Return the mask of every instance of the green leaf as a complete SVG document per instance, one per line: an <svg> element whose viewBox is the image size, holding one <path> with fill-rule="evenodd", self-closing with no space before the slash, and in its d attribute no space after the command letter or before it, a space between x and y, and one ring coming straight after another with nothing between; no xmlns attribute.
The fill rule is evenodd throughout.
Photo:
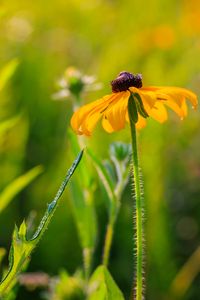
<svg viewBox="0 0 200 300"><path fill-rule="evenodd" d="M18 115L11 118L7 119L6 120L1 122L0 125L0 136L4 134L6 131L14 127L19 120L21 116L22 115Z"/></svg>
<svg viewBox="0 0 200 300"><path fill-rule="evenodd" d="M127 157L129 159L131 151L131 145L126 143L124 143L120 141L117 141L110 144L109 151L111 158L113 157L117 159L117 161L122 162L127 161Z"/></svg>
<svg viewBox="0 0 200 300"><path fill-rule="evenodd" d="M115 202L114 187L115 189L114 184L111 179L106 169L103 165L94 154L91 150L87 149L87 152L90 157L92 160L95 166L101 181L103 184L108 195L108 197L111 202L112 205L114 200Z"/></svg>
<svg viewBox="0 0 200 300"><path fill-rule="evenodd" d="M85 299L84 286L84 282L79 273L75 273L72 277L64 270L62 271L61 271L59 275L59 279L54 287L53 291L51 292L50 299L53 300L63 299L64 300L83 300Z"/></svg>
<svg viewBox="0 0 200 300"><path fill-rule="evenodd" d="M19 63L19 60L16 58L12 60L5 65L0 71L0 91L2 91L5 86L10 78L11 78L15 71Z"/></svg>
<svg viewBox="0 0 200 300"><path fill-rule="evenodd" d="M79 172L75 182L74 180L70 186L71 193L72 195L71 200L73 211L73 213L83 253L83 258L85 271L85 275L88 276L90 272L92 256L96 243L97 231L97 227L96 214L93 201L93 189L94 191L93 176L90 171L88 161L86 156L85 156L79 169ZM77 152L80 148L79 141L76 135L70 130L68 131L70 142L71 147L72 145L72 152Z"/></svg>
<svg viewBox="0 0 200 300"><path fill-rule="evenodd" d="M0 296L4 299L8 294L17 281L17 274L22 271L23 271L27 264L30 259L30 255L34 249L37 245L48 226L59 203L59 200L64 191L66 186L78 165L81 160L84 151L81 151L73 163L71 167L68 171L54 199L47 207L46 211L37 229L31 239L27 239L27 230L25 222L22 223L18 231L17 225L15 227L12 240L12 244L9 255L9 270L0 283Z"/></svg>
<svg viewBox="0 0 200 300"><path fill-rule="evenodd" d="M89 285L89 293L88 300L124 300L123 294L122 293L116 284L109 272L105 266L99 266L95 271L90 280Z"/></svg>
<svg viewBox="0 0 200 300"><path fill-rule="evenodd" d="M132 122L137 123L138 119L138 114L136 105L135 100L132 93L131 94L128 101L128 107L129 117L131 120L130 119L130 123L132 119Z"/></svg>
<svg viewBox="0 0 200 300"><path fill-rule="evenodd" d="M19 177L12 182L1 192L0 197L0 213L1 213L18 193L22 190L32 181L43 171L43 168L41 166L37 166L29 171L23 175Z"/></svg>
<svg viewBox="0 0 200 300"><path fill-rule="evenodd" d="M2 261L6 253L6 250L4 248L0 248L0 267L2 262Z"/></svg>
<svg viewBox="0 0 200 300"><path fill-rule="evenodd" d="M88 169L88 164L87 157L85 156L79 168L79 172L76 181L72 182L70 186L72 194L72 198L71 199L73 207L73 211L75 219L82 248L84 252L91 251L92 253L96 243L97 229L96 215L93 202L93 178L89 168ZM75 134L70 130L68 131L70 142L71 147L72 145L72 152L76 152L80 150L79 140Z"/></svg>
<svg viewBox="0 0 200 300"><path fill-rule="evenodd" d="M96 224L96 216L95 214L93 205L90 193L86 190L83 190L80 185L76 182L71 182L71 188L73 204L73 211L75 218L78 230L81 245L83 249L88 248L94 248L96 240L97 231Z"/></svg>

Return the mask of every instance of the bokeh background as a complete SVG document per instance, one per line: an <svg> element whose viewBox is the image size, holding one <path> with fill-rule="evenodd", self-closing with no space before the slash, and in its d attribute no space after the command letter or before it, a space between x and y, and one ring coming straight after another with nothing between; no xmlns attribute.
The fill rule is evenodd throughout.
<svg viewBox="0 0 200 300"><path fill-rule="evenodd" d="M37 165L42 165L45 171L19 194L0 215L0 246L9 249L14 226L32 214L35 224L39 221L46 207L54 195L67 168L71 165L70 146L67 134L73 105L71 98L61 101L52 100L52 96L56 91L56 82L68 66L74 66L86 74L96 76L99 82L103 83L103 89L85 94L84 102L88 102L110 92L109 82L122 70L143 74L144 85L166 85L187 87L200 94L200 5L198 0L185 1L161 0L140 1L98 0L54 0L44 1L7 0L0 3L0 68L14 58L19 59L19 64L12 78L1 92L0 99L0 121L19 115L15 125L0 136L0 191L17 176ZM146 272L147 300L172 300L171 292L174 299L199 300L200 282L200 257L199 253L200 239L200 114L190 107L188 117L182 122L174 113L170 113L169 121L161 125L150 119L147 127L139 133L140 161L143 175L146 213ZM54 277L64 267L72 274L77 267L82 265L81 251L70 203L70 195L67 190L49 228L32 257L28 271L43 271ZM132 255L132 204L130 200L130 188L127 187L122 200L122 206L116 226L109 270L128 299L132 278L132 267L134 259ZM92 149L100 160L108 157L109 144L114 141L130 142L130 138L128 128L117 133L107 134L98 126L91 139L86 139L85 144ZM97 186L94 199L97 213L99 231L95 261L96 265L100 260L102 243L107 221L107 214ZM17 299L41 299L41 290L29 291L21 286ZM182 295L182 281L178 277L185 267L185 278L190 283ZM92 170L97 181L96 170Z"/></svg>

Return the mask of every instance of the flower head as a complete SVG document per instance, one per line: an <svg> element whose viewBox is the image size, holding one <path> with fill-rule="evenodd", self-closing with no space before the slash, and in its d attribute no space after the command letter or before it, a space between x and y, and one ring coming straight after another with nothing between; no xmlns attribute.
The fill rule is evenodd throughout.
<svg viewBox="0 0 200 300"><path fill-rule="evenodd" d="M82 135L90 136L96 125L99 120L102 120L102 125L105 130L110 133L115 131L119 131L125 127L126 122L129 122L128 105L129 100L134 101L137 111L137 116L135 119L137 129L145 127L146 123L146 118L149 116L161 123L165 122L168 117L166 106L170 107L182 120L187 114L187 109L186 98L191 102L193 107L197 108L197 96L189 90L177 87L159 87L155 86L145 87L142 86L142 77L140 74L134 75L128 72L121 72L116 79L111 82L112 90L112 94L107 95L100 99L86 105L78 109L73 115L71 121L71 126L77 134Z"/></svg>
<svg viewBox="0 0 200 300"><path fill-rule="evenodd" d="M92 76L85 75L82 73L77 69L73 67L68 67L65 71L63 76L58 82L59 91L53 95L53 99L65 99L70 96L76 97L76 101L78 98L79 100L82 93L89 91L97 90L101 88L101 84L96 82L96 77Z"/></svg>

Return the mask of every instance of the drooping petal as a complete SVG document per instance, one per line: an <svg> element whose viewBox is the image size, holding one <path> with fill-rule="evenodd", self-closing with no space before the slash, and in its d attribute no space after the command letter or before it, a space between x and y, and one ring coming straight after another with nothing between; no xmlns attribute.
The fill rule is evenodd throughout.
<svg viewBox="0 0 200 300"><path fill-rule="evenodd" d="M138 122L136 123L136 127L137 129L141 129L145 127L147 122L145 118L143 118L139 113L138 116Z"/></svg>
<svg viewBox="0 0 200 300"><path fill-rule="evenodd" d="M156 98L156 103L160 102L160 101L165 105L171 108L182 119L187 115L187 110L186 99L188 99L192 104L195 109L197 105L197 97L194 93L189 90L183 88L175 87L158 87L154 86L156 87L142 87L141 91L144 95L148 95L148 91L149 92L153 93ZM158 120L159 119L163 120L167 117L166 116L162 107L162 112L163 116L159 116L157 110L157 113L154 109L150 115ZM148 104L146 108L148 113ZM165 115L164 119L163 118L164 114Z"/></svg>
<svg viewBox="0 0 200 300"><path fill-rule="evenodd" d="M99 121L102 116L100 112L98 111L97 111L93 113L84 120L80 129L80 132L85 135L88 136L90 136L96 125L98 121Z"/></svg>
<svg viewBox="0 0 200 300"><path fill-rule="evenodd" d="M126 91L128 92L122 92L117 94L119 95L117 100L112 102L109 106L104 113L102 124L105 130L109 132L116 131L123 129L125 126L125 117L127 109L128 101L128 100L130 96L130 92Z"/></svg>
<svg viewBox="0 0 200 300"><path fill-rule="evenodd" d="M158 100L163 100L170 101L176 103L180 108L183 101L185 98L182 94L175 92L174 89L168 90L165 89L164 91L163 89L160 96L160 92L156 92L156 94L158 98Z"/></svg>
<svg viewBox="0 0 200 300"><path fill-rule="evenodd" d="M161 87L155 86L151 86L147 87L143 87L142 86L141 91L147 92L145 91L151 91L156 94L156 95L159 101L161 93L163 96L164 97L170 97L172 101L174 101L180 106L182 105L182 101L188 99L191 103L194 108L196 108L198 103L197 97L193 92L189 90L184 88L174 87L167 87L159 86Z"/></svg>
<svg viewBox="0 0 200 300"><path fill-rule="evenodd" d="M104 116L102 120L102 125L105 131L109 133L115 132L114 131L114 130L110 123L105 116Z"/></svg>
<svg viewBox="0 0 200 300"><path fill-rule="evenodd" d="M167 111L164 105L161 101L157 101L152 109L150 110L149 115L157 121L161 123L165 122L167 120L168 116Z"/></svg>
<svg viewBox="0 0 200 300"><path fill-rule="evenodd" d="M172 97L171 98L181 106L183 100L188 99L191 103L194 108L196 108L198 103L197 96L191 91L183 88L175 87L163 87L161 92L168 95Z"/></svg>
<svg viewBox="0 0 200 300"><path fill-rule="evenodd" d="M150 91L142 91L141 89L140 94L140 95L143 101L144 107L146 107L148 113L148 110L152 108L155 104L157 100L156 94L154 92Z"/></svg>
<svg viewBox="0 0 200 300"><path fill-rule="evenodd" d="M112 94L104 97L100 99L86 105L77 110L73 115L71 121L71 125L73 129L77 134L81 134L90 135L94 127L98 121L101 117L103 112L108 106L116 97L118 95L114 94Z"/></svg>
<svg viewBox="0 0 200 300"><path fill-rule="evenodd" d="M169 107L182 119L185 117L185 113L183 109L182 110L182 105L180 106L174 101L172 101L169 97L168 101L167 99L162 101L163 104ZM184 103L186 102L184 101L183 101Z"/></svg>
<svg viewBox="0 0 200 300"><path fill-rule="evenodd" d="M186 117L188 112L188 110L187 105L185 99L182 103L181 108L184 114L184 116L182 117Z"/></svg>

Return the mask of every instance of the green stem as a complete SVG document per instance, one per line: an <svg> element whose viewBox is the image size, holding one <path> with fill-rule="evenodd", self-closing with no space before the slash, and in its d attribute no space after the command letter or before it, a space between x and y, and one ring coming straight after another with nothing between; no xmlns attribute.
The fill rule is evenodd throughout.
<svg viewBox="0 0 200 300"><path fill-rule="evenodd" d="M105 239L103 255L103 264L104 266L108 266L110 254L111 244L112 246L113 234L114 228L116 216L114 214L110 216L108 225L107 226Z"/></svg>
<svg viewBox="0 0 200 300"><path fill-rule="evenodd" d="M134 211L135 222L135 227L136 235L135 239L136 243L136 289L135 294L136 300L142 300L143 284L142 272L143 254L143 245L142 241L143 237L142 218L142 201L141 190L139 172L139 166L138 159L137 146L136 131L135 124L133 120L130 115L130 111L129 113L130 125L131 131L132 145L132 149L133 171L134 179L135 195L136 207L136 211Z"/></svg>
<svg viewBox="0 0 200 300"><path fill-rule="evenodd" d="M114 229L119 210L120 210L121 202L120 203L121 196L123 189L125 180L127 176L126 172L125 175L124 174L123 178L120 178L116 187L113 193L113 198L111 199L112 207L111 205L111 210L109 215L109 219L106 231L104 246L103 255L103 265L107 267L109 263L110 252L112 244L113 238Z"/></svg>
<svg viewBox="0 0 200 300"><path fill-rule="evenodd" d="M91 268L91 261L92 257L93 249L89 248L84 248L83 251L83 260L84 264L85 278L87 282L89 279Z"/></svg>

